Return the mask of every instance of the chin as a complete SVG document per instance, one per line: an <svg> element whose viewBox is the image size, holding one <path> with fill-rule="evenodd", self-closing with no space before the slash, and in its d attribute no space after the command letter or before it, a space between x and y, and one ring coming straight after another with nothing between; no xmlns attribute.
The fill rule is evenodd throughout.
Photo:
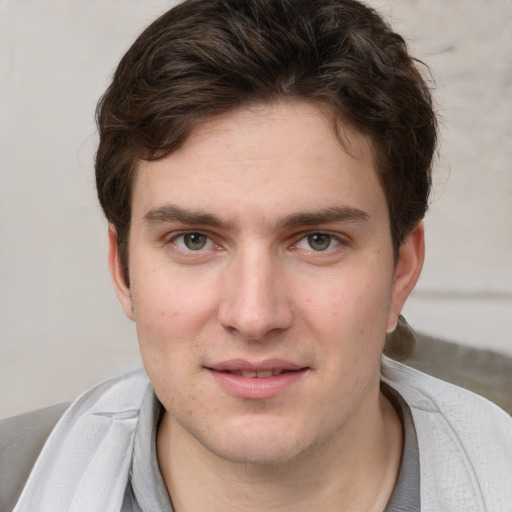
<svg viewBox="0 0 512 512"><path fill-rule="evenodd" d="M278 446L274 443L266 446L261 441L253 443L244 442L242 443L234 443L229 446L220 447L216 452L213 450L216 455L226 461L233 463L257 466L280 466L285 465L301 458L302 451L294 447Z"/></svg>
<svg viewBox="0 0 512 512"><path fill-rule="evenodd" d="M282 465L298 459L307 451L308 443L303 435L279 421L272 420L267 418L265 421L251 420L236 423L219 434L216 439L202 439L203 445L213 453L223 459L234 463L260 465Z"/></svg>

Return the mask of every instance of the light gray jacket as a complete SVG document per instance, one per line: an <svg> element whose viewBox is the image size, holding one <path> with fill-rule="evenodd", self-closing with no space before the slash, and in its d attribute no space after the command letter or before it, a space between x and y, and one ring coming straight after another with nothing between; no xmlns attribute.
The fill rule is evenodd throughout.
<svg viewBox="0 0 512 512"><path fill-rule="evenodd" d="M399 392L410 406L418 438L421 474L421 500L423 512L512 512L512 419L502 410L479 396L431 377L384 357L383 364L383 380ZM14 512L104 512L120 510L128 478L132 454L132 445L142 399L149 383L144 372L136 372L106 383L90 391L77 400L60 419L45 445L34 467Z"/></svg>

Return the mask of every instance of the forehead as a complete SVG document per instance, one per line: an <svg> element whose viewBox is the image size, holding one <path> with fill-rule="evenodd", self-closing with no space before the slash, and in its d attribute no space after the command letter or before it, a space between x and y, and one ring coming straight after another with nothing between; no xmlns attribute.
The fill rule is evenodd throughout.
<svg viewBox="0 0 512 512"><path fill-rule="evenodd" d="M182 148L176 152L178 156L184 153L190 153L199 147L219 145L220 155L225 151L240 151L248 160L252 155L261 158L263 151L268 156L283 159L286 155L286 151L292 149L294 154L313 156L327 142L333 142L351 156L361 160L370 160L374 154L372 142L322 103L306 100L283 99L278 101L267 103L249 103L223 114L211 117L197 123L188 136ZM273 140L275 144L262 145L263 140Z"/></svg>
<svg viewBox="0 0 512 512"><path fill-rule="evenodd" d="M134 182L132 214L142 215L156 205L177 202L186 207L221 208L223 214L235 214L237 209L262 212L261 205L266 204L269 214L280 211L284 215L300 202L302 209L318 208L319 203L337 206L341 203L371 203L384 197L375 171L370 143L362 136L347 126L341 125L341 140L333 119L319 106L312 103L287 101L274 104L251 105L205 121L194 128L184 145L178 150L163 159L140 164Z"/></svg>

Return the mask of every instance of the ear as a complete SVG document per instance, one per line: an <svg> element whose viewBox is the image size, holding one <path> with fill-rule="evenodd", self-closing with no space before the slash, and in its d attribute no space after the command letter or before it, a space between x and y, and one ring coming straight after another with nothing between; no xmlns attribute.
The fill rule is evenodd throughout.
<svg viewBox="0 0 512 512"><path fill-rule="evenodd" d="M423 222L420 221L408 236L404 240L400 248L398 260L395 271L393 287L393 291L387 326L389 333L395 328L401 311L406 300L416 284L421 272L423 265L425 252L424 229Z"/></svg>
<svg viewBox="0 0 512 512"><path fill-rule="evenodd" d="M111 277L116 294L126 314L130 319L134 320L134 313L130 290L129 286L127 285L123 269L121 263L120 255L118 246L117 235L114 227L110 224L108 232L108 260Z"/></svg>

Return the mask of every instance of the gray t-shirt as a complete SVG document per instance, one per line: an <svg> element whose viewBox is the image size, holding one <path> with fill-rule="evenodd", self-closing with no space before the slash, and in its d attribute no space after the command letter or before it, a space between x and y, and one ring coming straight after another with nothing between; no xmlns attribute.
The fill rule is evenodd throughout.
<svg viewBox="0 0 512 512"><path fill-rule="evenodd" d="M174 512L158 466L156 450L156 435L158 426L163 413L163 407L155 396L153 389L149 386L141 408L139 421L134 440L134 447L130 477L125 494L121 512ZM418 443L415 429L409 407L400 395L387 385L382 384L382 391L393 404L399 415L404 428L404 444L401 465L396 485L385 512L413 512L420 511L420 477Z"/></svg>

